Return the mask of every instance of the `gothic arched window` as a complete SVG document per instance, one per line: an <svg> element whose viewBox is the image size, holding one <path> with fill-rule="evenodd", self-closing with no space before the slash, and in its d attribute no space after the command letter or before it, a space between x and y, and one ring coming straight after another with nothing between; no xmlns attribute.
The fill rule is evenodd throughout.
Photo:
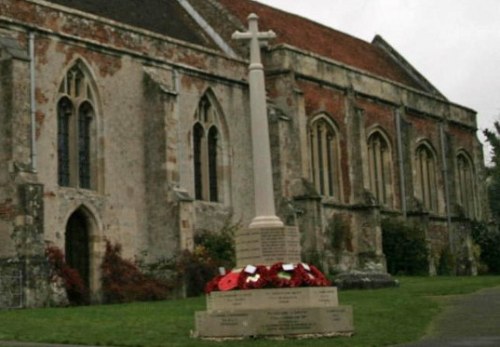
<svg viewBox="0 0 500 347"><path fill-rule="evenodd" d="M85 102L80 106L79 113L78 129L79 133L78 139L79 179L79 186L82 188L90 189L91 187L91 123L94 117L94 112L90 102Z"/></svg>
<svg viewBox="0 0 500 347"><path fill-rule="evenodd" d="M199 200L203 199L203 189L202 191L203 183L203 162L202 158L204 138L204 129L200 123L196 123L193 128L193 141L194 163L195 191L195 198Z"/></svg>
<svg viewBox="0 0 500 347"><path fill-rule="evenodd" d="M381 132L376 131L370 135L367 142L368 146L369 176L370 189L380 204L388 207L392 207L392 181L391 177L392 167L391 150L388 142Z"/></svg>
<svg viewBox="0 0 500 347"><path fill-rule="evenodd" d="M219 131L216 124L218 114L207 96L205 96L200 100L195 117L196 121L193 127L193 148L195 196L196 200L205 200L215 202L219 201L219 164Z"/></svg>
<svg viewBox="0 0 500 347"><path fill-rule="evenodd" d="M58 184L61 186L69 186L70 182L70 163L69 159L70 157L69 134L69 126L73 112L73 105L69 99L64 97L59 100L57 109L58 115L57 119L58 123L58 138L57 142L58 148Z"/></svg>
<svg viewBox="0 0 500 347"><path fill-rule="evenodd" d="M466 217L473 218L475 217L475 182L474 178L473 167L468 155L461 153L457 155L457 174L458 202L462 207L464 211Z"/></svg>
<svg viewBox="0 0 500 347"><path fill-rule="evenodd" d="M436 161L434 153L427 144L421 144L417 149L415 154L416 186L416 192L417 198L419 198L425 208L429 211L437 212L437 193L436 170Z"/></svg>
<svg viewBox="0 0 500 347"><path fill-rule="evenodd" d="M212 126L208 133L208 163L209 169L208 167L209 179L209 185L210 201L218 201L218 185L217 178L218 180L217 169L217 151L218 131L216 127Z"/></svg>
<svg viewBox="0 0 500 347"><path fill-rule="evenodd" d="M332 123L323 115L315 118L311 123L309 132L311 149L311 161L313 180L317 191L323 196L334 197L340 200L340 168L338 135Z"/></svg>
<svg viewBox="0 0 500 347"><path fill-rule="evenodd" d="M58 182L60 186L94 189L95 180L92 168L92 163L95 159L95 119L94 96L91 89L90 80L84 72L81 62L77 62L67 73L59 89L59 100L57 109L58 115L57 119L58 125Z"/></svg>

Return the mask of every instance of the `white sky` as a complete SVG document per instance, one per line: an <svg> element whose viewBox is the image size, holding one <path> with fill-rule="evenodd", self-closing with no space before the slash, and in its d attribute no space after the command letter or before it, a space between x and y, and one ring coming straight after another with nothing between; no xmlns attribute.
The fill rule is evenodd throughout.
<svg viewBox="0 0 500 347"><path fill-rule="evenodd" d="M258 0L258 1L289 12L295 13L370 42L376 34L380 35L401 54L439 90L451 101L476 110L479 129L491 128L494 121L500 121L500 62L500 0L300 0ZM477 133L483 141L482 131Z"/></svg>

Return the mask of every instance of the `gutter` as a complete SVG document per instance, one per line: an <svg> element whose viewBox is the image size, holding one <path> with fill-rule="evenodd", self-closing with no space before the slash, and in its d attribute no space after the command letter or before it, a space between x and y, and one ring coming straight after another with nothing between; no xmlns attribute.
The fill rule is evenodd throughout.
<svg viewBox="0 0 500 347"><path fill-rule="evenodd" d="M453 245L452 241L453 241L451 229L451 224L450 199L449 184L448 175L448 169L446 151L445 133L444 128L444 123L441 123L440 126L441 153L442 158L441 158L443 165L442 173L445 193L445 202L446 214L448 230L450 251L453 253Z"/></svg>
<svg viewBox="0 0 500 347"><path fill-rule="evenodd" d="M397 137L398 155L399 167L400 185L400 189L401 207L404 218L406 219L407 215L406 190L405 182L404 165L404 161L403 163L404 158L402 144L401 121L401 107L395 110L396 122Z"/></svg>

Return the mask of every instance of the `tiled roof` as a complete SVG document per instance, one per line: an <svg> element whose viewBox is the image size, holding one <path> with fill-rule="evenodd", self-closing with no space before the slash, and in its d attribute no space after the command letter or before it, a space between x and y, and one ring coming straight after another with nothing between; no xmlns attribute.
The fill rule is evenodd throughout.
<svg viewBox="0 0 500 347"><path fill-rule="evenodd" d="M211 40L205 36L203 31L182 8L177 1L173 0L48 0L48 1L114 20L123 23L162 34L181 40L196 44L214 48L215 46Z"/></svg>
<svg viewBox="0 0 500 347"><path fill-rule="evenodd" d="M375 75L407 85L418 89L422 89L421 85L393 60L380 48L370 43L296 15L279 10L252 0L216 0L221 4L233 15L243 23L247 22L247 16L251 13L256 13L259 17L259 29L264 30L272 30L277 33L277 38L271 43L285 43L303 50L309 51L340 62L369 72Z"/></svg>

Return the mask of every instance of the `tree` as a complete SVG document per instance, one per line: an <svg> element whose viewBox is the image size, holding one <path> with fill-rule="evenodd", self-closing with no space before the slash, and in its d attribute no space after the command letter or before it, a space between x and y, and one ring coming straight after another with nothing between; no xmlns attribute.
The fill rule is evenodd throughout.
<svg viewBox="0 0 500 347"><path fill-rule="evenodd" d="M494 131L486 128L483 132L487 140L491 147L492 153L492 166L488 168L488 191L490 207L493 216L498 223L500 223L500 122L494 122Z"/></svg>
<svg viewBox="0 0 500 347"><path fill-rule="evenodd" d="M483 222L474 222L472 226L472 236L476 244L479 245L481 250L480 255L482 264L487 266L482 270L492 273L500 274L500 228L498 227L500 224L500 122L494 122L494 129L485 129L483 132L487 140L491 147L491 166L487 168L488 178L488 194L491 213L496 222L497 226L489 225Z"/></svg>

